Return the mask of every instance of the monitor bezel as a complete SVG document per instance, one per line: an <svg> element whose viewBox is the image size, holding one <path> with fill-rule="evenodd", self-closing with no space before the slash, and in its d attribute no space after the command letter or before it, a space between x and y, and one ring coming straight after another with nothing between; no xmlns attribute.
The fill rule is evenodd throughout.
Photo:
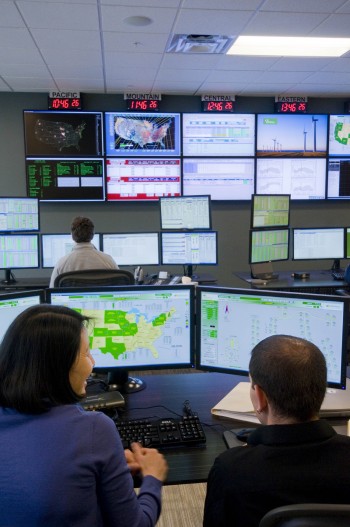
<svg viewBox="0 0 350 527"><path fill-rule="evenodd" d="M340 260L346 258L346 227L342 226L335 227L331 227L294 227L291 229L292 233L291 250L291 257L292 261L302 261L313 260L317 261L328 260L335 260L333 259ZM329 255L329 256L315 258L308 256L304 258L295 258L295 231L322 231L339 230L339 229L343 231L343 251L342 256Z"/></svg>
<svg viewBox="0 0 350 527"><path fill-rule="evenodd" d="M343 304L343 324L342 345L341 368L340 379L339 383L326 381L329 388L346 389L347 348L347 341L349 320L350 320L349 314L350 298L339 296L314 293L304 293L289 291L265 290L234 288L219 286L204 286L197 286L196 293L196 369L202 371L216 372L236 375L249 376L248 370L241 370L201 364L201 329L202 315L201 306L202 292L217 292L227 294L235 294L246 295L254 297L261 295L271 296L279 298L287 297L296 298L305 298L306 300L333 301L339 302Z"/></svg>
<svg viewBox="0 0 350 527"><path fill-rule="evenodd" d="M40 268L40 246L39 233L37 232L34 233L30 232L20 232L16 233L0 233L0 238L3 237L8 237L12 238L19 237L24 237L28 238L31 237L35 237L37 240L37 265L33 266L28 266L28 265L17 267L19 266L12 266L3 267L0 260L0 270L13 269L36 269Z"/></svg>
<svg viewBox="0 0 350 527"><path fill-rule="evenodd" d="M204 230L197 230L169 231L165 231L160 233L160 257L161 265L177 266L179 265L196 267L197 266L214 266L218 265L218 231L214 230ZM215 240L215 263L211 262L207 263L197 262L188 262L190 261L182 262L175 262L171 263L169 262L165 262L163 256L163 235L168 236L177 235L175 234L189 235L193 233L197 235L200 234L208 235L210 233L214 234Z"/></svg>
<svg viewBox="0 0 350 527"><path fill-rule="evenodd" d="M290 227L282 227L280 228L261 228L249 229L249 264L258 264L262 263L271 262L285 261L289 260L290 254ZM270 259L266 259L257 261L252 259L253 247L252 243L253 237L253 233L260 232L273 232L275 231L286 231L288 235L287 250L287 254L285 258Z"/></svg>
<svg viewBox="0 0 350 527"><path fill-rule="evenodd" d="M251 212L250 225L251 229L273 228L282 227L289 227L290 221L291 195L286 193L284 194L278 194L274 193L268 194L255 193L252 195L251 208ZM254 220L256 212L256 203L255 199L260 197L265 198L270 198L268 197L275 198L273 197L279 198L284 197L288 199L288 219L286 224L282 224L274 225L276 224L268 225L262 225L264 226L254 224Z"/></svg>
<svg viewBox="0 0 350 527"><path fill-rule="evenodd" d="M67 232L63 233L64 232L56 233L52 232L46 233L47 232L43 232L41 233L40 234L40 262L41 268L46 269L53 269L55 265L51 266L44 265L44 237L49 236L70 236L73 243L75 243L72 237L71 233ZM97 250L101 250L101 234L99 233L95 233L93 237L97 236L99 240L99 246L95 248L97 248ZM92 241L91 239L91 243L93 243Z"/></svg>
<svg viewBox="0 0 350 527"><path fill-rule="evenodd" d="M189 332L190 330L189 339L190 348L189 351L189 361L187 362L172 364L167 363L146 365L119 365L100 367L94 367L92 372L99 373L107 373L113 371L119 371L123 370L134 371L145 371L166 369L177 370L183 368L195 368L195 327L194 323L195 319L195 286L186 284L188 285L163 285L159 286L151 285L110 286L96 287L72 287L50 288L46 289L45 293L47 303L51 304L52 295L60 293L66 294L83 293L111 293L127 291L134 292L141 291L145 292L150 291L157 291L161 294L166 291L172 291L187 290L189 293L189 307L190 319L188 322Z"/></svg>
<svg viewBox="0 0 350 527"><path fill-rule="evenodd" d="M0 233L33 233L40 232L40 201L39 199L35 197L25 196L1 196L0 198L0 202L3 200L14 200L12 201L16 202L19 200L34 201L36 201L37 205L37 219L38 227L35 229L8 229L4 230L0 228Z"/></svg>
<svg viewBox="0 0 350 527"><path fill-rule="evenodd" d="M118 266L122 267L153 266L159 266L161 261L160 246L160 233L157 231L139 231L135 232L116 232L108 233L104 232L100 234L101 238L100 240L101 244L101 249L104 253L105 249L105 245L104 236L127 236L131 235L137 236L135 235L155 234L157 238L158 256L158 263L141 263L143 262L130 264L120 263L107 249L107 254L111 255L116 262Z"/></svg>
<svg viewBox="0 0 350 527"><path fill-rule="evenodd" d="M196 195L188 195L160 197L159 201L160 221L161 229L165 231L183 230L184 231L207 231L212 230L212 218L211 195L209 194L200 194ZM172 228L164 226L164 220L162 212L162 203L168 200L185 201L189 200L189 199L201 201L200 200L206 199L208 206L208 219L209 227L180 227Z"/></svg>

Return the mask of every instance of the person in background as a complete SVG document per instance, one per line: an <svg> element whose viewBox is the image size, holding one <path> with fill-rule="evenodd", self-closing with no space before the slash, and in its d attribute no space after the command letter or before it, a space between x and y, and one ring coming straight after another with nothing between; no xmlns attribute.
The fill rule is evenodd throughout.
<svg viewBox="0 0 350 527"><path fill-rule="evenodd" d="M350 504L350 437L338 435L327 422L318 417L326 390L327 369L324 355L315 345L304 339L286 335L275 335L262 340L253 349L249 366L251 401L261 425L248 435L247 444L229 449L216 459L209 475L204 511L204 527L258 527L260 520L268 511L281 506L300 503L339 503Z"/></svg>
<svg viewBox="0 0 350 527"><path fill-rule="evenodd" d="M53 270L50 281L50 287L54 286L55 277L63 273L73 271L95 269L118 269L118 266L112 257L97 249L91 242L94 236L94 225L91 219L87 217L78 216L72 220L71 229L71 233L75 244L71 252L58 260Z"/></svg>
<svg viewBox="0 0 350 527"><path fill-rule="evenodd" d="M10 325L0 346L0 524L13 527L111 527L150 527L156 524L161 508L161 488L167 474L166 460L157 450L144 448L135 442L130 450L124 452L114 421L102 413L85 411L77 402L85 396L86 381L92 370L94 361L90 353L87 329L88 318L67 307L42 304L25 309ZM138 497L134 490L131 472L139 474L143 477Z"/></svg>

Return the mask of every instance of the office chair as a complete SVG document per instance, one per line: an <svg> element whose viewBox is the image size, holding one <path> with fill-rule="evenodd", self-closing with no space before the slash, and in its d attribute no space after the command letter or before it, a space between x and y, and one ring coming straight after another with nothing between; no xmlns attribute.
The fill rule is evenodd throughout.
<svg viewBox="0 0 350 527"><path fill-rule="evenodd" d="M83 270L67 272L61 274L56 277L54 283L54 287L69 287L92 286L98 286L105 285L103 286L122 285L134 285L135 281L133 275L130 271L117 269L93 269L89 270Z"/></svg>
<svg viewBox="0 0 350 527"><path fill-rule="evenodd" d="M342 504L330 504L306 503L304 504L295 504L276 508L268 512L260 521L259 527L349 527L350 523L350 505Z"/></svg>

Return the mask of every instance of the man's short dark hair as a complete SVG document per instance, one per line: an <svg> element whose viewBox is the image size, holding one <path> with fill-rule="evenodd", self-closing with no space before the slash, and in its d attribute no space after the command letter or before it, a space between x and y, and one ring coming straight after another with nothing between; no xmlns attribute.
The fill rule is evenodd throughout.
<svg viewBox="0 0 350 527"><path fill-rule="evenodd" d="M64 306L41 304L29 308L22 312L12 323L5 334L0 346L0 406L14 408L20 412L27 413L40 413L54 405L75 403L82 398L72 390L69 378L69 372L79 354L82 330L89 318L82 315L78 312Z"/></svg>
<svg viewBox="0 0 350 527"><path fill-rule="evenodd" d="M89 242L93 239L94 235L94 225L91 219L87 217L78 216L73 219L71 225L71 231L73 240L77 243Z"/></svg>
<svg viewBox="0 0 350 527"><path fill-rule="evenodd" d="M304 339L286 335L274 335L263 340L255 346L252 352L249 367L252 383L256 384L262 388L275 412L280 416L294 418L301 423L317 417L326 392L327 372L326 361L324 356L317 346Z"/></svg>

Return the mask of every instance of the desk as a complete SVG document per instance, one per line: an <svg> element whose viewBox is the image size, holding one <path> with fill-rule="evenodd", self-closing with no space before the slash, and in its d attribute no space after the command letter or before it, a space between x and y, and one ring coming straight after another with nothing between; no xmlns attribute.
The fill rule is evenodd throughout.
<svg viewBox="0 0 350 527"><path fill-rule="evenodd" d="M294 279L292 276L293 271L284 271L278 273L278 279L271 280L267 281L266 285L254 285L249 282L251 279L251 274L248 272L240 272L234 274L236 276L247 283L251 288L258 289L264 289L288 291L299 292L306 292L324 294L335 294L336 289L345 289L350 292L350 288L348 283L344 281L337 281L333 279L329 270L306 270L306 272L310 273L310 278L306 279Z"/></svg>
<svg viewBox="0 0 350 527"><path fill-rule="evenodd" d="M214 417L211 413L211 408L231 390L238 383L249 379L245 376L216 373L190 373L184 374L139 375L147 384L146 389L142 391L125 395L126 405L125 411L128 418L169 417L173 415L171 411L182 415L183 404L185 400L189 400L192 410L198 413L206 434L207 442L204 448L190 448L165 451L165 456L169 465L167 484L196 483L207 481L208 474L215 459L226 447L222 437L224 431L236 427L246 427L248 423L225 418ZM343 425L346 420L342 419L332 420L332 424Z"/></svg>
<svg viewBox="0 0 350 527"><path fill-rule="evenodd" d="M0 295L2 291L9 292L19 290L30 290L45 289L49 287L50 277L42 277L40 278L19 278L16 282L7 284L0 282Z"/></svg>

